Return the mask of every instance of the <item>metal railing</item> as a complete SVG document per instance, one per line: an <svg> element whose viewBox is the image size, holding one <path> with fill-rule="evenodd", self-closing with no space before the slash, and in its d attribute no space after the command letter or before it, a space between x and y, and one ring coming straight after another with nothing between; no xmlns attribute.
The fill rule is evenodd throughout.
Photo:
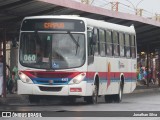
<svg viewBox="0 0 160 120"><path fill-rule="evenodd" d="M106 9L118 12L129 13L127 14L132 14L146 18L151 19L153 19L160 22L160 14L150 12L150 11L140 8L139 9L139 5L145 0L140 0L135 6L131 1L127 0L124 1L126 1L130 4L126 4L119 2L117 1L119 0L111 0L113 1L109 0L111 1L107 0L75 0L73 1L81 2L81 3L90 5Z"/></svg>

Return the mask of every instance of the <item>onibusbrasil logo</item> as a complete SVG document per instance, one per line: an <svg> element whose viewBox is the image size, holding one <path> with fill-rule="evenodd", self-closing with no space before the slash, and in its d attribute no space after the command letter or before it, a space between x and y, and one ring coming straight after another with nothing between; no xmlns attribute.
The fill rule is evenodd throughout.
<svg viewBox="0 0 160 120"><path fill-rule="evenodd" d="M42 114L39 112L2 112L2 117L8 118L11 117L42 117Z"/></svg>

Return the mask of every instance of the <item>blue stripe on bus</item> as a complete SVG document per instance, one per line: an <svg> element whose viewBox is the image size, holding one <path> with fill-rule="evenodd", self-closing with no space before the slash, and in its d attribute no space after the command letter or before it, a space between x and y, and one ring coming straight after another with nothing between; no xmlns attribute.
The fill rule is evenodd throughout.
<svg viewBox="0 0 160 120"><path fill-rule="evenodd" d="M136 82L138 80L135 78L125 78L124 82ZM109 81L113 82L119 82L121 80L118 78L111 78L111 80ZM100 78L100 82L103 83L103 82L107 82L109 80L107 80L104 78ZM87 79L89 78L86 79L84 80L88 82L87 83L93 82L93 79Z"/></svg>
<svg viewBox="0 0 160 120"><path fill-rule="evenodd" d="M66 85L73 79L71 78L67 78L67 79L65 82L66 77L63 81L62 79L64 78L32 78L32 80L34 84L38 84L49 85L49 80L53 80L53 85ZM125 78L124 82L136 82L136 79L129 78ZM85 78L84 81L86 81L88 83L92 83L93 81L93 79L87 78ZM113 78L115 79L111 78L111 82L118 82L121 80L118 78ZM103 83L108 82L106 81L109 81L104 78L100 78L100 82Z"/></svg>
<svg viewBox="0 0 160 120"><path fill-rule="evenodd" d="M64 78L66 79L62 78L32 78L33 83L36 84L41 84L46 85L50 84L49 81L49 80L53 80L53 85L65 85L69 83L71 79L72 78L66 78L68 79Z"/></svg>

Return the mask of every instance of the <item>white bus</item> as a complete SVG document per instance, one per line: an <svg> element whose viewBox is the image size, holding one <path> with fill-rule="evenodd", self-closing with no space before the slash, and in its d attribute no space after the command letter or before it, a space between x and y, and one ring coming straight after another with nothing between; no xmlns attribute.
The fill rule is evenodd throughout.
<svg viewBox="0 0 160 120"><path fill-rule="evenodd" d="M73 103L77 97L84 97L84 101L94 104L97 103L97 97L104 96L106 102L121 102L122 98L122 94L131 93L136 87L136 70L137 64L136 51L136 36L134 26L129 27L110 23L104 21L96 20L75 16L71 16L38 16L28 17L24 18L21 26L20 35L19 60L18 65L20 79L18 81L18 94L29 95L30 102L39 102L40 98L46 96L66 96Z"/></svg>

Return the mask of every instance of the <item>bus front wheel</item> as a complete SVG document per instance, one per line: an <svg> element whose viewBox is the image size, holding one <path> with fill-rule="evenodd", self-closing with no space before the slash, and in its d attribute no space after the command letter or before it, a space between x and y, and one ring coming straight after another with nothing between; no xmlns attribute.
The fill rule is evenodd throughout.
<svg viewBox="0 0 160 120"><path fill-rule="evenodd" d="M98 93L98 89L96 84L94 85L94 89L92 95L92 96L85 97L84 100L89 104L96 104L97 103Z"/></svg>

